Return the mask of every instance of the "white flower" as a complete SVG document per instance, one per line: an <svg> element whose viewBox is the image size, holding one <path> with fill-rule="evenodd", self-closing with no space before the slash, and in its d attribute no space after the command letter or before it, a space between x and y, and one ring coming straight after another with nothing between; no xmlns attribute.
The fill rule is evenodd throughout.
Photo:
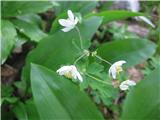
<svg viewBox="0 0 160 120"><path fill-rule="evenodd" d="M72 78L80 80L80 82L83 82L83 79L79 72L78 73L77 69L75 65L72 65L68 66L64 66L60 68L56 71L59 75L63 75L68 78Z"/></svg>
<svg viewBox="0 0 160 120"><path fill-rule="evenodd" d="M123 60L122 60L115 62L109 69L109 75L113 77L113 79L117 79L116 78L117 73L121 72L123 70L122 67L123 64L127 62Z"/></svg>
<svg viewBox="0 0 160 120"><path fill-rule="evenodd" d="M137 20L138 19L141 19L142 20L154 28L156 27L149 19L143 16L138 16Z"/></svg>
<svg viewBox="0 0 160 120"><path fill-rule="evenodd" d="M128 9L132 11L133 12L138 12L140 9L140 5L138 0L127 0L128 4ZM142 20L153 27L154 29L155 27L155 25L147 18L143 16L134 17L137 19L135 20Z"/></svg>
<svg viewBox="0 0 160 120"><path fill-rule="evenodd" d="M124 91L129 89L130 86L135 86L136 84L136 82L132 80L125 80L127 81L123 81L120 85L119 88Z"/></svg>
<svg viewBox="0 0 160 120"><path fill-rule="evenodd" d="M78 18L74 16L74 15L71 10L69 10L67 11L68 15L68 18L66 19L59 19L58 21L60 25L64 26L64 29L63 27L62 31L67 32L74 28L75 26L78 22Z"/></svg>

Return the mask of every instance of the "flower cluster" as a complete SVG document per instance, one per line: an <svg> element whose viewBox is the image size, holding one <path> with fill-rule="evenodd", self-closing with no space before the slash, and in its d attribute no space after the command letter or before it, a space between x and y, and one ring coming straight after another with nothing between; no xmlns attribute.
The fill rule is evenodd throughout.
<svg viewBox="0 0 160 120"><path fill-rule="evenodd" d="M76 67L75 65L77 61L79 61L82 57L87 56L91 55L90 54L90 52L88 50L84 50L84 54L77 59L75 60L74 65L69 65L60 67L57 71L58 74L62 76L65 76L66 78L73 79L77 79L81 82L83 82L83 79L80 73ZM74 29L76 26L76 28L76 29L79 34L80 39L80 43L82 43L80 32L77 26L76 25L78 22L78 18L75 16L74 15L72 11L70 10L68 10L68 18L66 19L59 19L59 24L63 26L64 28L63 27L62 31L67 32L73 29ZM122 60L116 62L112 64L109 62L105 60L99 56L98 56L96 51L94 52L91 53L91 54L92 58L94 56L101 60L101 61L105 62L110 65L112 66L110 67L108 72L110 76L114 79L118 78L117 77L117 73L118 75L122 70L123 72L122 65L126 63L126 61ZM119 88L122 90L128 90L130 86L133 86L137 84L134 81L130 80L125 80L127 81L123 81L120 85ZM82 46L81 48L83 48ZM92 78L94 78L93 76Z"/></svg>

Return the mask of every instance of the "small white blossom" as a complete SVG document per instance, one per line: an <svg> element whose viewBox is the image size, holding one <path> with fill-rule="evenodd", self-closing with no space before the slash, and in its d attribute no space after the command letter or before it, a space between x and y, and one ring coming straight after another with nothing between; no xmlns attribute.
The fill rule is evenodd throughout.
<svg viewBox="0 0 160 120"><path fill-rule="evenodd" d="M120 85L119 88L124 91L129 89L130 86L135 86L136 84L136 82L132 80L125 80L127 81L123 81Z"/></svg>
<svg viewBox="0 0 160 120"><path fill-rule="evenodd" d="M137 12L141 9L140 8L139 0L127 0L128 4L128 9L132 11L133 12ZM143 16L137 16L139 17L134 17L138 20L142 20L153 27L154 29L155 27L155 25L147 18Z"/></svg>
<svg viewBox="0 0 160 120"><path fill-rule="evenodd" d="M62 31L67 32L74 28L75 26L78 22L78 18L74 16L74 15L71 10L69 10L67 11L68 15L68 18L66 19L59 19L58 21L60 25L64 26L64 29L63 27Z"/></svg>
<svg viewBox="0 0 160 120"><path fill-rule="evenodd" d="M113 79L117 79L116 78L117 73L121 72L123 70L122 67L123 64L127 62L123 60L119 60L121 61L118 61L113 64L112 65L109 69L109 75L113 77Z"/></svg>
<svg viewBox="0 0 160 120"><path fill-rule="evenodd" d="M60 68L56 71L59 75L63 75L68 78L72 78L77 79L81 82L83 82L83 79L79 72L78 73L77 69L75 65L72 65L68 66L64 66Z"/></svg>

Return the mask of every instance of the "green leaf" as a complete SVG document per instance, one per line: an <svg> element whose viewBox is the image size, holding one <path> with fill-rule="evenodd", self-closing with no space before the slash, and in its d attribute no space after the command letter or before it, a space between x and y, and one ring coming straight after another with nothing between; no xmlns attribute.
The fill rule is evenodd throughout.
<svg viewBox="0 0 160 120"><path fill-rule="evenodd" d="M16 29L17 27L19 31L28 37L33 41L39 42L41 39L47 36L46 32L45 34L42 30L40 30L38 26L34 24L21 20L15 19L17 20L12 20L12 21L16 27Z"/></svg>
<svg viewBox="0 0 160 120"><path fill-rule="evenodd" d="M127 39L125 40L115 41L108 43L106 43L99 47L97 51L97 54L108 61L112 62L112 63L120 60L124 60L127 61L126 67L132 66L138 64L142 62L153 55L155 53L156 45L152 42L148 40L144 39Z"/></svg>
<svg viewBox="0 0 160 120"><path fill-rule="evenodd" d="M63 13L57 16L53 22L52 21L52 26L50 32L52 34L60 30L60 25L58 21L59 19L63 19L67 18L67 13L65 13L67 12Z"/></svg>
<svg viewBox="0 0 160 120"><path fill-rule="evenodd" d="M88 73L93 74L99 73L98 74L104 70L104 67L101 65L95 62L93 63L92 63L88 66L87 71Z"/></svg>
<svg viewBox="0 0 160 120"><path fill-rule="evenodd" d="M96 7L98 3L97 1L84 1L86 2L80 1L73 1L67 2L69 1L62 1L64 2L59 2L59 4L60 6L55 7L55 11L57 15L61 14L62 13L67 12L67 10L72 10L74 12L79 12L84 15L90 12L95 8L96 8Z"/></svg>
<svg viewBox="0 0 160 120"><path fill-rule="evenodd" d="M19 120L28 120L27 112L25 108L25 105L21 102L19 102L13 110L13 111L18 119Z"/></svg>
<svg viewBox="0 0 160 120"><path fill-rule="evenodd" d="M87 14L91 12L95 9L98 4L98 1L89 1L87 2L89 3L85 2L85 6L82 7L79 12L83 15Z"/></svg>
<svg viewBox="0 0 160 120"><path fill-rule="evenodd" d="M29 120L37 120L35 119L40 120L40 114L39 116L38 111L34 102L31 98L29 101L28 99L25 103L25 107L27 111L28 119Z"/></svg>
<svg viewBox="0 0 160 120"><path fill-rule="evenodd" d="M13 53L21 53L23 49L22 45L28 41L29 39L24 35L20 33L19 33L16 38L16 41L14 45Z"/></svg>
<svg viewBox="0 0 160 120"><path fill-rule="evenodd" d="M91 39L96 32L100 25L101 25L102 21L102 17L97 17L95 16L84 20L83 23L78 26L79 27L83 42L88 41L89 42L88 45L91 41ZM84 47L88 49L89 46Z"/></svg>
<svg viewBox="0 0 160 120"><path fill-rule="evenodd" d="M140 16L144 15L142 13L134 12L127 11L121 10L112 10L110 11L105 11L98 13L91 13L84 17L97 16L102 16L103 18L103 24L106 23L113 21L124 19L131 17Z"/></svg>
<svg viewBox="0 0 160 120"><path fill-rule="evenodd" d="M17 33L16 34L16 29L15 29L13 24L9 21L5 20L0 21L2 22L1 26L2 30L2 34L1 45L2 49L1 47L1 64L3 64L7 58L9 56L14 44L16 40L15 40Z"/></svg>
<svg viewBox="0 0 160 120"><path fill-rule="evenodd" d="M42 120L49 119L98 119L103 119L102 116L95 106L84 92L80 91L79 88L70 81L62 76L58 76L57 73L54 72L44 67L35 64L31 64L31 83L33 94L34 99L37 109Z"/></svg>
<svg viewBox="0 0 160 120"><path fill-rule="evenodd" d="M1 84L1 95L0 104L2 105L4 103L14 103L19 99L17 97L13 96L13 92L14 90L12 86L11 85L7 85Z"/></svg>
<svg viewBox="0 0 160 120"><path fill-rule="evenodd" d="M83 82L87 82L86 81L90 84L87 86L90 86L92 88L93 92L93 97L97 99L99 98L103 103L103 104L108 105L106 106L112 105L112 101L116 98L118 93L117 89L113 87L111 79L109 79L109 77L106 73L106 71L104 71L104 66L103 66L99 63L93 62L95 63L91 63L88 67L87 66L86 73L88 73L93 76L97 78L99 81L96 80L92 78L87 76L86 80Z"/></svg>
<svg viewBox="0 0 160 120"><path fill-rule="evenodd" d="M3 1L2 4L2 17L11 17L23 15L31 13L40 13L48 10L48 9L53 7L53 3L52 5L51 2L45 1L37 1L39 2L33 1L34 2L30 1Z"/></svg>
<svg viewBox="0 0 160 120"><path fill-rule="evenodd" d="M1 104L0 102L1 106L4 102L6 102L10 104L14 103L18 101L18 98L16 97L2 97L1 100Z"/></svg>
<svg viewBox="0 0 160 120"><path fill-rule="evenodd" d="M23 21L27 21L26 22L34 24L38 26L41 26L42 22L42 20L40 16L36 14L30 13L32 14L29 14L21 16L17 16L18 19Z"/></svg>
<svg viewBox="0 0 160 120"><path fill-rule="evenodd" d="M1 97L10 97L12 94L14 90L12 86L11 85L7 85L1 84L1 91L2 89L1 93Z"/></svg>
<svg viewBox="0 0 160 120"><path fill-rule="evenodd" d="M160 89L160 66L157 66L157 69L156 69L149 75L143 80L138 83L128 94L124 104L122 116L122 118L120 119L125 120L131 119L140 120L156 120L160 119L160 93L159 95Z"/></svg>
<svg viewBox="0 0 160 120"><path fill-rule="evenodd" d="M19 102L16 104L15 103L15 108L14 106L13 111L18 119L19 120L31 120L40 119L40 118L34 103L33 100L27 100L25 103Z"/></svg>

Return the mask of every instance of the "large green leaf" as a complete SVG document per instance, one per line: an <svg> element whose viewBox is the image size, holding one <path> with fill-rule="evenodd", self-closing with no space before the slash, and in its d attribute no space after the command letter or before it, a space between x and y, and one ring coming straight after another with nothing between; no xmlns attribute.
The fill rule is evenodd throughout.
<svg viewBox="0 0 160 120"><path fill-rule="evenodd" d="M100 113L97 109L96 107L84 92L79 90L78 86L74 85L72 82L65 78L61 76L58 76L57 73L46 68L32 63L31 68L31 83L33 95L36 107L42 120L50 119L54 120L59 119L80 119L78 120L85 119L96 119L100 120L104 118L102 116Z"/></svg>
<svg viewBox="0 0 160 120"><path fill-rule="evenodd" d="M54 34L43 39L39 44L36 49L31 52L27 58L27 64L24 69L23 72L23 78L29 80L30 61L47 67L51 69L56 70L62 65L73 64L74 61L76 56L80 55L80 53L74 45L73 43L78 42L79 44L79 40L78 33L74 30L71 31L66 33L59 30L59 32L54 33ZM87 40L89 41L98 28L101 23L101 19L98 17L92 17L94 18L90 18L80 26L80 31L82 31L82 34L81 34L84 41ZM89 22L92 23L90 27L89 26Z"/></svg>
<svg viewBox="0 0 160 120"><path fill-rule="evenodd" d="M160 118L160 82L160 66L157 66L157 69L156 69L149 75L143 80L138 83L136 87L131 90L127 96L126 100L125 101L122 116L122 120L132 120L130 119L139 120L159 120Z"/></svg>
<svg viewBox="0 0 160 120"><path fill-rule="evenodd" d="M1 45L2 49L1 47L1 64L3 64L7 58L10 53L13 46L16 40L15 37L16 39L17 32L16 34L16 29L15 29L13 24L9 21L5 20L0 21L2 22L2 27L1 25L2 30L2 34Z"/></svg>
<svg viewBox="0 0 160 120"><path fill-rule="evenodd" d="M127 66L132 66L138 64L142 62L153 55L155 53L156 45L152 42L148 40L144 39L127 39L125 40L115 41L108 43L106 43L99 47L97 51L99 56L100 56L105 59L111 62L115 62L119 60L123 60L127 61L126 67Z"/></svg>
<svg viewBox="0 0 160 120"><path fill-rule="evenodd" d="M103 23L106 23L117 20L125 19L131 17L140 16L144 15L141 13L133 12L121 10L113 10L109 11L105 11L98 13L91 13L86 16L86 17L95 16L103 16Z"/></svg>
<svg viewBox="0 0 160 120"><path fill-rule="evenodd" d="M31 23L21 20L15 19L17 20L12 20L12 21L16 27L17 28L18 28L20 32L24 34L28 37L33 41L39 42L37 41L39 41L43 38L47 36L47 34L46 34L41 30L40 29L36 24Z"/></svg>
<svg viewBox="0 0 160 120"><path fill-rule="evenodd" d="M48 10L48 9L53 7L53 3L52 5L51 2L45 1L37 1L39 2L33 1L3 1L2 4L2 17L11 17L18 16L31 13L40 13L45 11Z"/></svg>

